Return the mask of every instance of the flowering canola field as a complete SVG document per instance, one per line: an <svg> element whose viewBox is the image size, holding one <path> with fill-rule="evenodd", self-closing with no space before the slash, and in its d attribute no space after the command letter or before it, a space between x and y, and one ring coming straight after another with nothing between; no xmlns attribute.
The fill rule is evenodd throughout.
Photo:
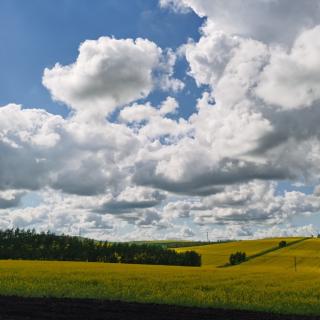
<svg viewBox="0 0 320 320"><path fill-rule="evenodd" d="M260 267L262 266L270 268L275 268L290 269L295 268L299 271L316 270L320 270L320 239L308 239L308 240L298 243L292 246L289 246L280 250L275 251L252 260L247 262L248 267Z"/></svg>
<svg viewBox="0 0 320 320"><path fill-rule="evenodd" d="M234 253L237 251L245 252L247 256L250 256L269 249L274 247L278 247L279 242L283 240L289 244L290 242L298 240L300 238L273 238L269 239L231 242L222 243L193 247L186 247L177 249L177 251L184 252L182 251L193 250L201 254L202 258L202 265L207 266L220 266L228 263L230 254Z"/></svg>
<svg viewBox="0 0 320 320"><path fill-rule="evenodd" d="M226 261L214 258L215 251L217 257L224 252L221 248L234 251L241 250L251 254L265 249L267 244L272 246L278 243L279 239L266 240L248 241L206 246L208 258L203 247L193 247L195 251L203 252L206 263L203 267L189 267L134 265L76 262L26 261L16 261L4 260L0 261L0 294L5 295L67 297L109 299L119 299L129 301L151 302L194 306L231 308L268 311L284 313L320 314L320 269L318 260L320 248L320 239L307 240L287 248L282 249L257 258L234 267L218 268L213 265ZM309 259L306 263L298 262L297 271L291 266L294 255L299 259ZM281 256L290 257L291 264L285 263Z"/></svg>

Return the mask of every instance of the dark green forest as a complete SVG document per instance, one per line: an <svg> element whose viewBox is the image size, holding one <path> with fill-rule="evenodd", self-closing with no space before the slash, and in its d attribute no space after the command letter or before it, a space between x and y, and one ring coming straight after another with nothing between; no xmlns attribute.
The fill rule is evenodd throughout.
<svg viewBox="0 0 320 320"><path fill-rule="evenodd" d="M150 244L116 243L104 241L98 241L91 239L65 235L58 235L48 232L37 233L33 230L7 229L0 232L0 259L48 260L69 261L105 262L112 263L146 264L167 265L192 266L201 266L201 257L198 253L191 251L180 253L170 249L165 248L160 245Z"/></svg>

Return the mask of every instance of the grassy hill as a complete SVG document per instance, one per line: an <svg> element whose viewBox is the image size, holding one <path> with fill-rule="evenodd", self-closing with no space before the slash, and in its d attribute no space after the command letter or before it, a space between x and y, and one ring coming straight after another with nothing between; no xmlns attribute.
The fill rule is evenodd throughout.
<svg viewBox="0 0 320 320"><path fill-rule="evenodd" d="M313 239L308 239L295 245L284 248L256 258L252 260L247 262L248 267L259 266L279 268L290 269L294 269L295 262L298 269L312 268L319 269L320 267L320 239L312 238Z"/></svg>
<svg viewBox="0 0 320 320"><path fill-rule="evenodd" d="M249 256L254 255L274 247L277 247L280 241L284 240L288 243L295 241L302 238L274 238L270 239L254 240L231 242L225 243L220 243L207 245L194 247L189 247L179 248L175 249L180 252L189 250L193 250L197 252L202 255L202 266L221 266L228 263L230 254L234 253L237 251L245 252Z"/></svg>

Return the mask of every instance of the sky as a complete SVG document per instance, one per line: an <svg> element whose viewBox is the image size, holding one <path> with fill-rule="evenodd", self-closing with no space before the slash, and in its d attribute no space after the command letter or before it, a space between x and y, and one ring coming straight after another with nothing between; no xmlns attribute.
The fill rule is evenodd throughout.
<svg viewBox="0 0 320 320"><path fill-rule="evenodd" d="M59 0L0 0L0 200L0 228L25 228L116 241L158 239L207 240L207 232L210 240L243 239L298 235L317 235L320 230L320 128L320 0L135 0Z"/></svg>

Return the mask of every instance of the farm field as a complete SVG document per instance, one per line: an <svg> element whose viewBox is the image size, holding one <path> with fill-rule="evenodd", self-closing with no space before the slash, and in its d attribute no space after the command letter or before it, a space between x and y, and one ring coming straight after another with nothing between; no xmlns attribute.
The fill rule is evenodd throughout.
<svg viewBox="0 0 320 320"><path fill-rule="evenodd" d="M296 244L292 246L287 247L256 258L245 263L248 264L248 267L261 266L272 268L279 268L290 269L294 268L295 262L297 269L302 270L320 270L320 239L309 239L302 242Z"/></svg>
<svg viewBox="0 0 320 320"><path fill-rule="evenodd" d="M202 267L189 267L134 265L78 262L20 261L0 260L0 295L12 296L55 297L86 298L106 299L178 305L185 306L212 307L262 311L289 314L320 314L320 271L316 254L320 248L320 239L310 239L241 264L237 266L225 268L217 268L207 263ZM265 250L267 242L273 247L280 239L237 242L232 251L243 250L254 253ZM282 254L301 257L311 255L315 257L312 264L312 258L308 263L308 267L300 268L295 272L292 266L281 262L277 257ZM221 245L209 245L207 249L213 250ZM195 250L204 250L198 246ZM220 246L232 245L228 243ZM261 259L266 259L264 263Z"/></svg>
<svg viewBox="0 0 320 320"><path fill-rule="evenodd" d="M195 247L190 247L178 248L177 251L181 252L191 250L198 252L202 257L202 265L207 266L221 266L227 263L231 254L237 251L245 252L249 256L253 255L265 250L269 249L273 247L277 247L280 241L284 240L288 243L301 239L302 238L274 238L270 239L256 240L245 241L241 241L222 243L201 246Z"/></svg>

